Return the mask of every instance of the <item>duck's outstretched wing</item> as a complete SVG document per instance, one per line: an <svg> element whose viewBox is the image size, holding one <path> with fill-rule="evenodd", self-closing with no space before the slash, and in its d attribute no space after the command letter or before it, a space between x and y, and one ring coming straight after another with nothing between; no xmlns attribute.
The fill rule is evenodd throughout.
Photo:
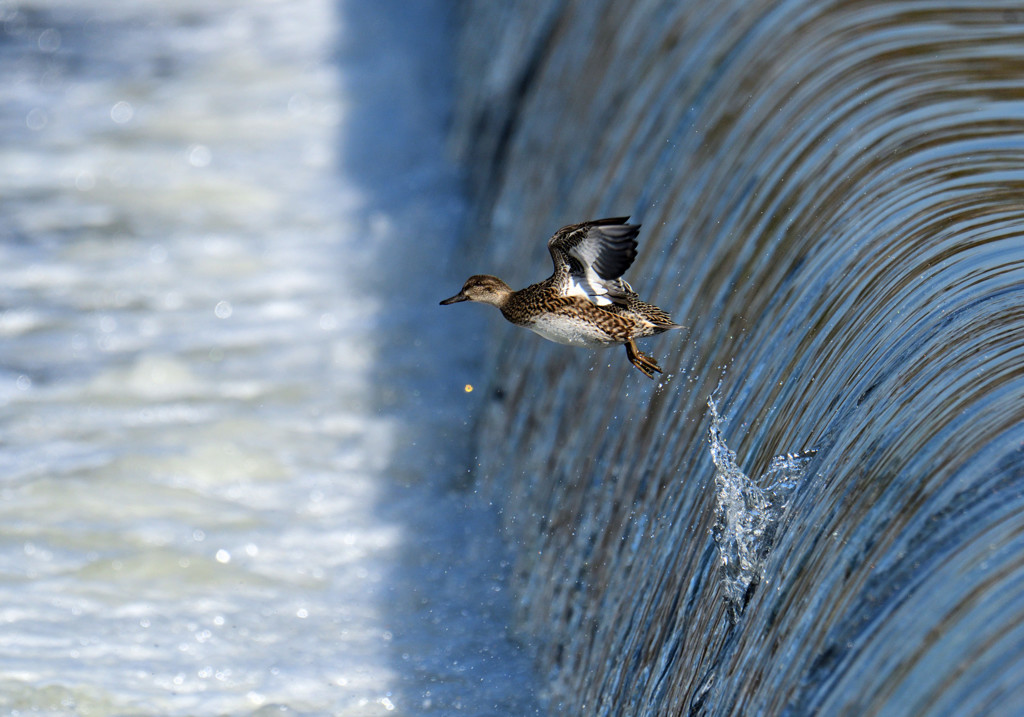
<svg viewBox="0 0 1024 717"><path fill-rule="evenodd" d="M564 295L582 295L599 305L623 303L630 289L620 278L631 265L636 257L637 238L640 224L628 224L628 216L589 221L561 228L549 239L548 246L554 266L553 282Z"/></svg>

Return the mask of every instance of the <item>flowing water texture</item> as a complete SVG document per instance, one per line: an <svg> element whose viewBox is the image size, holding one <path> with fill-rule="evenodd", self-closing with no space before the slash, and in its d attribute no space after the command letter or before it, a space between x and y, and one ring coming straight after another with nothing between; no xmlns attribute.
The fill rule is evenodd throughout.
<svg viewBox="0 0 1024 717"><path fill-rule="evenodd" d="M689 329L642 342L666 371L655 383L631 369L621 351L571 351L494 320L487 360L493 366L479 442L478 490L502 509L502 529L518 551L514 575L522 634L533 641L551 686L551 710L567 714L1018 715L1024 705L1024 13L1016 2L951 0L547 2L519 6L483 3L467 6L461 53L457 144L471 167L475 197L470 269L499 275L518 288L547 274L544 240L561 225L593 217L629 214L642 225L638 258L625 279ZM714 534L721 485L756 507L766 497L725 478L736 462L714 437L709 452L706 397L714 394L722 434L749 476L767 476L774 458L813 447L787 497L768 550L753 539L748 583L723 581ZM755 584L733 623L728 617L742 583ZM736 553L745 551L745 510L737 512Z"/></svg>
<svg viewBox="0 0 1024 717"><path fill-rule="evenodd" d="M425 3L401 13L359 2L32 1L0 3L0 203L0 622L0 710L7 714L529 714L536 710L529 662L506 637L505 554L493 538L493 518L460 493L467 457L467 422L475 397L464 386L479 370L472 341L458 353L455 330L435 319L438 256L450 256L464 209L457 175L441 155L450 98L445 45L452 32L441 7Z"/></svg>

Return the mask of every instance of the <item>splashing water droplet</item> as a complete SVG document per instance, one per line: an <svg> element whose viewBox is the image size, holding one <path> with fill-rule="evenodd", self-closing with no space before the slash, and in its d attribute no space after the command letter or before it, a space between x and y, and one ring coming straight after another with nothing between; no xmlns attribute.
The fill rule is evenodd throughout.
<svg viewBox="0 0 1024 717"><path fill-rule="evenodd" d="M707 401L711 422L709 428L709 447L715 468L716 502L716 517L712 533L718 549L721 574L730 617L734 622L742 612L763 576L765 564L775 537L776 529L790 493L803 476L814 450L774 457L764 476L757 480L750 479L738 466L736 454L727 445L722 435L722 420L713 393Z"/></svg>

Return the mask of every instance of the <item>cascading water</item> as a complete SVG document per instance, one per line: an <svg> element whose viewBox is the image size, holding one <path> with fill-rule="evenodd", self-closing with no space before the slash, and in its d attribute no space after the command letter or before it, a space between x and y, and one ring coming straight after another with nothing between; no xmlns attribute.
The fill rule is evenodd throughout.
<svg viewBox="0 0 1024 717"><path fill-rule="evenodd" d="M670 311L689 331L644 342L667 372L654 383L625 366L619 352L572 351L494 322L493 374L480 435L478 491L503 509L504 532L519 554L515 576L523 634L534 643L552 684L551 711L573 714L1018 714L1024 703L1024 174L1024 14L1017 3L944 0L904 2L551 2L527 7L472 4L464 14L458 145L472 166L478 206L469 252L476 271L494 272L519 287L545 274L544 239L563 223L630 212L643 226L638 260L626 277L641 294ZM709 423L727 440L746 476L765 475L773 457L815 448L802 463L742 611L722 578L714 539L721 447L707 441ZM721 377L714 414L704 408Z"/></svg>

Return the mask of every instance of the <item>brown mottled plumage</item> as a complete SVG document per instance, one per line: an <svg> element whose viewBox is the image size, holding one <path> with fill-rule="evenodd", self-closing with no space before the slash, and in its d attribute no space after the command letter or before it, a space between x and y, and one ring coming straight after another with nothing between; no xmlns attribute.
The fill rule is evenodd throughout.
<svg viewBox="0 0 1024 717"><path fill-rule="evenodd" d="M569 345L600 347L623 344L633 365L650 378L661 369L654 359L638 350L634 340L681 327L663 310L642 300L621 277L636 258L637 237L640 226L627 224L628 217L601 219L563 227L551 237L547 245L554 264L554 272L548 279L515 292L499 278L488 275L471 276L458 294L439 303L444 305L465 301L475 301L497 306L509 322L528 328L550 340Z"/></svg>

